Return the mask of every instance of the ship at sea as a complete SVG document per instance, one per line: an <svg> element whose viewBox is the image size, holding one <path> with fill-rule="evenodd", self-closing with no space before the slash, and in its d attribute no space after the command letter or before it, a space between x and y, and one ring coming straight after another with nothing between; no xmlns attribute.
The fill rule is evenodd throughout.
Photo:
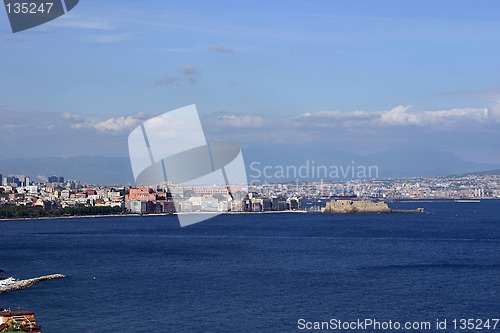
<svg viewBox="0 0 500 333"><path fill-rule="evenodd" d="M455 199L454 202L461 203L478 203L481 201L478 199Z"/></svg>

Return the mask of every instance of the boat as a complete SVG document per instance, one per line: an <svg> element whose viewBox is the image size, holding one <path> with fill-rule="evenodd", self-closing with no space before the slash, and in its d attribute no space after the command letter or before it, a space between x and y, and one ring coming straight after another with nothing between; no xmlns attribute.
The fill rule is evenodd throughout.
<svg viewBox="0 0 500 333"><path fill-rule="evenodd" d="M461 203L478 203L481 201L478 199L455 199L454 202Z"/></svg>

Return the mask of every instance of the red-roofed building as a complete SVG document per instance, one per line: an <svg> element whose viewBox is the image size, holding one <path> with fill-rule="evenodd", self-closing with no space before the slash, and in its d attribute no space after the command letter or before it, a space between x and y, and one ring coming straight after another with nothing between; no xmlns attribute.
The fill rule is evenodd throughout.
<svg viewBox="0 0 500 333"><path fill-rule="evenodd" d="M156 192L153 191L153 189L141 188L131 188L129 194L126 195L126 200L141 201L156 201L157 196Z"/></svg>

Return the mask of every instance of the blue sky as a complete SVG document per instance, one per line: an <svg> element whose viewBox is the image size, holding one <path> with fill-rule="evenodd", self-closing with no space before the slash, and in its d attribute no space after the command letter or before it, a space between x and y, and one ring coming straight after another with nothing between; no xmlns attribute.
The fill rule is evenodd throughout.
<svg viewBox="0 0 500 333"><path fill-rule="evenodd" d="M0 157L96 155L127 156L127 135L142 120L176 108L195 103L210 134L253 146L280 145L297 140L303 148L325 142L362 154L405 147L420 147L452 152L468 160L499 163L500 121L500 3L496 1L371 1L105 1L81 0L79 5L68 14L45 25L15 34L11 33L5 12L0 9L0 139L4 144L22 146Z"/></svg>

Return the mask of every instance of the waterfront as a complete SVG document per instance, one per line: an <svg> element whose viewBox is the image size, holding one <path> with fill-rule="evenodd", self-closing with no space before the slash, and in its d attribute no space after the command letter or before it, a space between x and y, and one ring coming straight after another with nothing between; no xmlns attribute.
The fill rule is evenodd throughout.
<svg viewBox="0 0 500 333"><path fill-rule="evenodd" d="M210 212L208 213L282 211L307 209L319 210L324 206L326 201L337 198L348 199L356 198L394 201L407 200L490 200L500 198L500 176L496 170L483 174L440 177L401 179L356 179L338 182L295 182L270 184L266 183L249 186L231 186L229 191L227 186L185 186L163 183L154 186L140 187L119 186L115 187L99 186L90 186L79 181L64 181L64 177L51 176L48 182L34 182L28 177L7 176L4 180L4 186L0 186L0 219L37 218L53 218L71 216L93 216L129 213L136 214L158 214Z"/></svg>
<svg viewBox="0 0 500 333"><path fill-rule="evenodd" d="M167 332L296 332L298 318L310 320L377 318L381 320L434 320L438 318L497 318L500 305L500 220L498 213L500 201L492 200L478 203L432 202L418 203L432 214L351 215L291 214L256 214L226 215L186 228L180 228L175 216L121 217L2 222L2 258L0 265L8 276L13 275L20 279L58 271L67 275L66 279L43 282L29 289L0 296L0 306L34 310L45 332L55 333L73 330L81 332L123 331L136 332L156 331ZM398 203L394 208L416 208L415 203Z"/></svg>

